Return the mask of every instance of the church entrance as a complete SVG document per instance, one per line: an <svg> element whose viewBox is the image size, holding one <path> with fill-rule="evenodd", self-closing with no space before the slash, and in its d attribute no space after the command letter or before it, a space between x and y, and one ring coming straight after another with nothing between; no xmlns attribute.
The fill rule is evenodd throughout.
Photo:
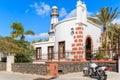
<svg viewBox="0 0 120 80"><path fill-rule="evenodd" d="M90 60L92 57L92 47L91 49L92 42L90 41L92 41L90 37L89 36L86 40L86 46L85 44L86 50L86 60Z"/></svg>

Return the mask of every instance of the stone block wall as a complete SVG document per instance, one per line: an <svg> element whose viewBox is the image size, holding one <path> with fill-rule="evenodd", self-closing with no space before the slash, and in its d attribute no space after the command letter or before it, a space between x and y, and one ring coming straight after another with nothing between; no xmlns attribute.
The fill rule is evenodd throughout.
<svg viewBox="0 0 120 80"><path fill-rule="evenodd" d="M67 62L57 62L58 66L58 70L61 71L62 74L70 73L74 72L78 72L82 71L85 66L86 68L87 63L85 62L79 61L81 62L77 61L79 62L75 61L77 62L72 61L74 62L69 62L65 61ZM96 61L95 63L100 66L105 66L111 69L109 70L112 71L117 72L118 70L117 66L118 68L116 60L115 62L107 61ZM49 61L49 63L50 63L50 62ZM52 61L52 63L53 63L53 62Z"/></svg>
<svg viewBox="0 0 120 80"><path fill-rule="evenodd" d="M97 65L101 66L105 66L109 68L111 72L112 71L117 72L118 71L118 67L117 62L113 63L109 62L96 62Z"/></svg>
<svg viewBox="0 0 120 80"><path fill-rule="evenodd" d="M15 72L25 73L29 74L33 74L44 75L48 75L49 71L47 69L48 64L39 64L25 63L16 63L12 64L12 71Z"/></svg>
<svg viewBox="0 0 120 80"><path fill-rule="evenodd" d="M32 74L47 75L51 72L46 68L51 64L56 63L58 64L58 71L63 71L61 73L63 74L75 72L79 72L83 70L83 69L86 65L86 63L82 62L46 62L46 64L39 64L25 63L16 63L12 64L12 71L15 72L25 73Z"/></svg>
<svg viewBox="0 0 120 80"><path fill-rule="evenodd" d="M58 70L59 74L65 74L69 73L78 72L82 71L85 66L86 68L86 62L84 61L54 61L56 62L52 61L46 61L46 63L44 64L40 64L26 63L16 63L12 64L12 71L15 72L25 73L32 74L45 75L47 75L51 72L48 70L48 66L51 64L56 63L58 64ZM117 72L118 70L117 66L117 62L113 62L109 61L108 62L104 61L100 62L102 61L98 61L94 63L98 64L97 65L109 67L110 69L110 71L114 71Z"/></svg>
<svg viewBox="0 0 120 80"><path fill-rule="evenodd" d="M64 74L69 73L75 72L79 72L82 71L86 64L85 63L81 63L75 62L77 63L58 63L59 66L58 69L63 71Z"/></svg>
<svg viewBox="0 0 120 80"><path fill-rule="evenodd" d="M83 44L83 29L84 29L81 24L78 24L78 27L75 28L75 32L73 37L74 41L71 46L72 46L72 50L71 54L74 55L74 60L84 60L84 55L85 55L83 51L84 51ZM76 51L77 51L77 52L76 53ZM78 53L78 51L79 51L79 52Z"/></svg>
<svg viewBox="0 0 120 80"><path fill-rule="evenodd" d="M52 62L53 63L57 63L58 65L58 71L61 71L58 73L63 74L75 72L79 72L83 70L83 69L86 65L86 63L84 62ZM51 62L47 63L50 64Z"/></svg>
<svg viewBox="0 0 120 80"><path fill-rule="evenodd" d="M0 62L0 71L6 71L6 63L4 63Z"/></svg>

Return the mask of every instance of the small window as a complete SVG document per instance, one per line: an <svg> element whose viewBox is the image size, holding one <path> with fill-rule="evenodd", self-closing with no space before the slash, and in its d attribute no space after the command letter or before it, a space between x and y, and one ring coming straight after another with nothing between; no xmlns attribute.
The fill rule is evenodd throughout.
<svg viewBox="0 0 120 80"><path fill-rule="evenodd" d="M42 51L41 47L37 47L36 50L36 59L42 59Z"/></svg>
<svg viewBox="0 0 120 80"><path fill-rule="evenodd" d="M48 59L51 60L54 58L54 46L48 46Z"/></svg>

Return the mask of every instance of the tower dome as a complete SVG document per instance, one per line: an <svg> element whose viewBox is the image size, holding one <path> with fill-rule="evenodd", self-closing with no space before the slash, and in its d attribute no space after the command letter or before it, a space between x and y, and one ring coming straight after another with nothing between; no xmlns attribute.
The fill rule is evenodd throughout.
<svg viewBox="0 0 120 80"><path fill-rule="evenodd" d="M52 9L57 9L57 6L53 6Z"/></svg>
<svg viewBox="0 0 120 80"><path fill-rule="evenodd" d="M59 16L58 11L58 10L57 6L53 6L52 9L51 18L53 16L57 16L58 17Z"/></svg>

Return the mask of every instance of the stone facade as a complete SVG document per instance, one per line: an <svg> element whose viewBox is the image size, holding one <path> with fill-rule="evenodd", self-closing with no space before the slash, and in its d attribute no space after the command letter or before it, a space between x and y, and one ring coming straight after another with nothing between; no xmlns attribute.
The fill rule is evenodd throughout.
<svg viewBox="0 0 120 80"><path fill-rule="evenodd" d="M115 63L111 63L101 62L103 63L99 62L95 63L100 66L105 66L111 69L109 70L112 71L117 72L118 71L118 67L117 62Z"/></svg>
<svg viewBox="0 0 120 80"><path fill-rule="evenodd" d="M75 72L79 72L83 70L83 69L86 65L86 63L81 62L83 63L81 63L78 62L74 63L58 63L59 67L58 65L58 70L61 70L63 74Z"/></svg>
<svg viewBox="0 0 120 80"><path fill-rule="evenodd" d="M46 75L47 75L51 72L48 70L48 66L51 64L56 63L58 64L58 70L59 74L65 74L69 73L78 72L82 71L85 66L86 68L86 63L84 60L83 62L81 61L82 62L76 61L77 62L73 61L75 62L71 61L72 62L68 61L70 62L64 61L58 62L60 61L56 62L52 61L53 62L49 61L48 61L44 64L39 64L25 63L16 63L12 64L12 71L15 72L26 73L31 74ZM105 66L110 68L110 72L111 71L117 72L118 68L117 69L118 65L117 67L117 62L108 62L102 61L104 62L99 61L98 62L94 62L97 64L101 66Z"/></svg>
<svg viewBox="0 0 120 80"><path fill-rule="evenodd" d="M12 64L12 71L15 72L25 73L30 74L34 74L43 75L47 75L49 72L47 69L48 64L39 64L25 63L16 63Z"/></svg>
<svg viewBox="0 0 120 80"><path fill-rule="evenodd" d="M67 73L78 72L82 71L85 66L86 68L86 62L81 62L77 61L79 62L57 62L58 64L58 71L59 69L60 73L65 74ZM116 67L118 67L117 62L107 62L101 61L103 62L99 61L95 62L95 63L100 66L105 66L111 69L109 70L112 71L117 72L118 68Z"/></svg>
<svg viewBox="0 0 120 80"><path fill-rule="evenodd" d="M1 63L0 61L0 71L6 71L6 63Z"/></svg>
<svg viewBox="0 0 120 80"><path fill-rule="evenodd" d="M76 35L73 36L74 40L74 43L72 45L72 52L74 56L75 61L76 60L80 60L84 59L83 53L84 54L86 54L82 51L84 51L83 44L83 29L82 24L78 24L78 27L75 28L75 33L74 34Z"/></svg>

